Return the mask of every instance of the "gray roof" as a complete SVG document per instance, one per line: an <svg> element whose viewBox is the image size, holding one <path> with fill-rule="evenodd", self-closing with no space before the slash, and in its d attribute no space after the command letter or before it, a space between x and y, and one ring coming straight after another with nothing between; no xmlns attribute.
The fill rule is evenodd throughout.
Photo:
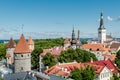
<svg viewBox="0 0 120 80"><path fill-rule="evenodd" d="M27 73L29 72L18 72L20 73L8 74L4 75L4 80L37 80L37 78L33 76L34 75Z"/></svg>
<svg viewBox="0 0 120 80"><path fill-rule="evenodd" d="M52 75L50 75L50 79L48 80L66 80L66 79L60 76Z"/></svg>

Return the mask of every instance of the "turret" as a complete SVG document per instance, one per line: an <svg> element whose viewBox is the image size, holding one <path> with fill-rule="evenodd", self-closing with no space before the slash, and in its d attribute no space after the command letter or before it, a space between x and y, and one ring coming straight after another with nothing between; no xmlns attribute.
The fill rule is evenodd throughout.
<svg viewBox="0 0 120 80"><path fill-rule="evenodd" d="M6 56L7 66L10 65L12 65L14 62L14 52L16 45L13 39L11 38L9 42L6 47Z"/></svg>
<svg viewBox="0 0 120 80"><path fill-rule="evenodd" d="M34 50L34 42L31 37L29 37L28 42L29 49L32 51Z"/></svg>
<svg viewBox="0 0 120 80"><path fill-rule="evenodd" d="M64 42L64 47L66 48L70 46L70 42L68 38L66 38Z"/></svg>

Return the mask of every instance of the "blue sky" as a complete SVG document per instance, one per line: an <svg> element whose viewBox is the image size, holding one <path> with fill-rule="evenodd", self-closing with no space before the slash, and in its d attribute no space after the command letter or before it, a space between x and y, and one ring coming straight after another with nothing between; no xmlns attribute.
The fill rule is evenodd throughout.
<svg viewBox="0 0 120 80"><path fill-rule="evenodd" d="M80 30L80 37L86 38L87 37L91 38L96 38L97 36L97 30L99 26L99 20L101 11L103 12L104 20L104 24L107 30L107 34L112 33L113 37L120 37L120 31L119 33L120 27L120 9L119 11L120 0L0 0L0 39L8 39L11 37L15 38L13 39L18 39L22 33L24 33L26 37L31 36L34 38L46 38L65 37L71 37L71 32L73 28L73 24L74 26L76 34L78 29ZM23 25L23 29L22 31L22 27Z"/></svg>

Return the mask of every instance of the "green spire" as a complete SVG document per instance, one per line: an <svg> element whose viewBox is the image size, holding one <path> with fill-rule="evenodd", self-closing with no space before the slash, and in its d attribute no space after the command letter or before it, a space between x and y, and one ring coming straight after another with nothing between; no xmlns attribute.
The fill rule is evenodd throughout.
<svg viewBox="0 0 120 80"><path fill-rule="evenodd" d="M105 29L103 19L103 13L101 11L100 21L100 25L98 29Z"/></svg>

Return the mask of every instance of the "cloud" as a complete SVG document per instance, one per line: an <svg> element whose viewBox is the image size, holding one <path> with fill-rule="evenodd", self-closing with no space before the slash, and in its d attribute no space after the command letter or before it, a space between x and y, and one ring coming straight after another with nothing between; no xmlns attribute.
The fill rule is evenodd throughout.
<svg viewBox="0 0 120 80"><path fill-rule="evenodd" d="M112 19L109 15L107 18L108 21L113 21L113 17Z"/></svg>
<svg viewBox="0 0 120 80"><path fill-rule="evenodd" d="M120 21L120 16L118 16L118 18L114 21Z"/></svg>

